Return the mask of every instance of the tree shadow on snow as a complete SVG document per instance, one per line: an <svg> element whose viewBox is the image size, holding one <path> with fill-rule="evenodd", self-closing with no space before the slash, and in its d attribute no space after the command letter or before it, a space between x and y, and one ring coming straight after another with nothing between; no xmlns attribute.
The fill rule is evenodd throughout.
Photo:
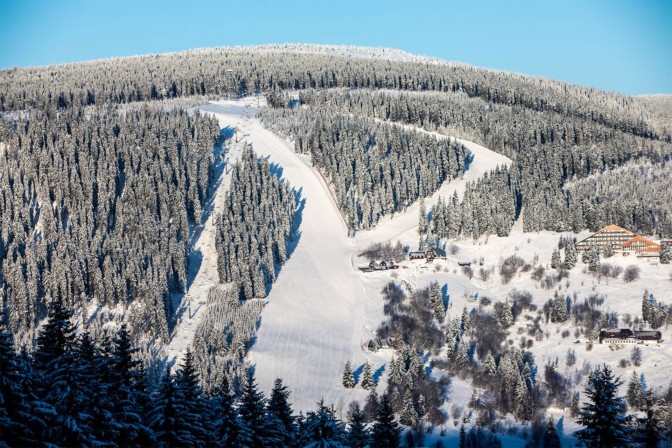
<svg viewBox="0 0 672 448"><path fill-rule="evenodd" d="M373 378L374 384L377 386L379 384L379 380L383 373L385 369L386 364L382 364L373 374Z"/></svg>
<svg viewBox="0 0 672 448"><path fill-rule="evenodd" d="M447 310L447 308L449 303L450 297L448 293L448 287L447 283L443 285L441 289L442 295L442 299L444 304L444 308L445 306Z"/></svg>
<svg viewBox="0 0 672 448"><path fill-rule="evenodd" d="M471 151L465 158L464 161L464 165L463 172L466 173L469 169L470 166L474 159L474 155Z"/></svg>
<svg viewBox="0 0 672 448"><path fill-rule="evenodd" d="M353 371L353 376L355 384L355 386L359 383L359 379L363 372L364 366L364 364L361 364L358 368Z"/></svg>
<svg viewBox="0 0 672 448"><path fill-rule="evenodd" d="M270 163L269 167L271 175L275 176L279 179L282 179L282 177L284 170L282 166L274 162Z"/></svg>

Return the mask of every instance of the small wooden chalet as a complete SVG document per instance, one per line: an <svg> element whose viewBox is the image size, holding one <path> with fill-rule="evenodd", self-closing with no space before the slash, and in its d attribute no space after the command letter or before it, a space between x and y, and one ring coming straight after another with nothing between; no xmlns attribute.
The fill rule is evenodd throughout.
<svg viewBox="0 0 672 448"><path fill-rule="evenodd" d="M409 259L413 260L417 259L421 259L425 258L426 255L425 252L421 251L411 251L409 254Z"/></svg>
<svg viewBox="0 0 672 448"><path fill-rule="evenodd" d="M369 341L366 345L366 347L369 351L376 352L381 349L392 348L392 343L391 339L387 338L381 339L382 338L377 338Z"/></svg>

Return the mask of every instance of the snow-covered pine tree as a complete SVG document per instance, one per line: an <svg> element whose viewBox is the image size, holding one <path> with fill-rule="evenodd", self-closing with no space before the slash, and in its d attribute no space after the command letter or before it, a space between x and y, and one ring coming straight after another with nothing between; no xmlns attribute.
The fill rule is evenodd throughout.
<svg viewBox="0 0 672 448"><path fill-rule="evenodd" d="M456 365L460 368L464 367L468 364L469 360L466 347L466 342L461 339L455 360Z"/></svg>
<svg viewBox="0 0 672 448"><path fill-rule="evenodd" d="M577 258L576 247L573 239L569 238L566 241L564 246L565 256L564 264L567 269L571 269L575 266L577 262Z"/></svg>
<svg viewBox="0 0 672 448"><path fill-rule="evenodd" d="M502 306L502 311L500 317L500 322L503 328L509 328L514 322L511 305L507 297Z"/></svg>
<svg viewBox="0 0 672 448"><path fill-rule="evenodd" d="M266 427L265 398L262 392L259 391L252 371L248 370L239 403L238 410L240 416L240 420L249 431L250 443L254 446L265 446L267 434Z"/></svg>
<svg viewBox="0 0 672 448"><path fill-rule="evenodd" d="M642 410L645 414L643 421L638 430L638 439L642 441L644 446L658 448L663 438L664 431L670 432L670 427L666 428L665 420L670 418L666 414L670 412L666 408L664 400L659 398L654 395L653 391L648 390L643 394L642 401Z"/></svg>
<svg viewBox="0 0 672 448"><path fill-rule="evenodd" d="M399 447L401 430L394 418L394 412L386 395L383 395L380 403L378 412L376 416L376 421L372 427L371 434L371 448L395 448Z"/></svg>
<svg viewBox="0 0 672 448"><path fill-rule="evenodd" d="M666 245L662 245L660 253L660 263L663 264L670 264L672 261L672 246Z"/></svg>
<svg viewBox="0 0 672 448"><path fill-rule="evenodd" d="M565 322L568 317L568 312L566 303L566 299L560 294L556 290L554 297L552 301L550 317L552 322Z"/></svg>
<svg viewBox="0 0 672 448"><path fill-rule="evenodd" d="M22 377L29 372L22 372L17 365L12 334L6 330L5 326L0 325L0 433L4 442L11 446L36 446L42 444L40 440L41 431L35 431L36 428L47 428L42 415L32 412L30 402L34 400L22 386L29 380Z"/></svg>
<svg viewBox="0 0 672 448"><path fill-rule="evenodd" d="M421 198L419 205L419 212L418 231L420 235L426 235L428 232L427 214L427 210L425 205L424 198Z"/></svg>
<svg viewBox="0 0 672 448"><path fill-rule="evenodd" d="M593 253L591 249L589 248L582 253L582 255L581 259L584 264L590 264L591 262L592 257Z"/></svg>
<svg viewBox="0 0 672 448"><path fill-rule="evenodd" d="M279 439L282 446L291 446L295 438L295 418L293 414L289 400L290 391L283 384L282 379L276 378L275 382L266 406L268 417L272 423L276 435Z"/></svg>
<svg viewBox="0 0 672 448"><path fill-rule="evenodd" d="M552 416L549 415L547 422L546 432L544 433L543 440L543 448L561 448L561 444L559 436L557 430L555 422Z"/></svg>
<svg viewBox="0 0 672 448"><path fill-rule="evenodd" d="M403 401L403 405L402 409L400 413L400 423L406 426L410 427L414 427L416 424L418 419L418 415L413 402L413 398L411 394L411 391L407 389L404 395Z"/></svg>
<svg viewBox="0 0 672 448"><path fill-rule="evenodd" d="M468 311L466 306L464 306L461 318L461 322L460 324L462 332L467 333L471 330L471 319Z"/></svg>
<svg viewBox="0 0 672 448"><path fill-rule="evenodd" d="M589 261L589 270L595 272L601 267L600 255L596 247L593 247L591 250L592 254Z"/></svg>
<svg viewBox="0 0 672 448"><path fill-rule="evenodd" d="M561 261L560 259L560 255L558 250L553 250L551 258L551 268L556 269L560 266Z"/></svg>
<svg viewBox="0 0 672 448"><path fill-rule="evenodd" d="M243 445L241 438L241 427L237 410L235 406L235 397L231 392L229 384L226 375L222 375L220 384L213 389L213 393L211 399L213 401L212 408L213 414L211 418L212 423L211 430L213 434L212 437L215 443L221 446L239 446Z"/></svg>
<svg viewBox="0 0 672 448"><path fill-rule="evenodd" d="M353 401L349 409L348 427L346 445L353 448L365 448L369 443L369 432L365 424L365 415L360 408L359 402Z"/></svg>
<svg viewBox="0 0 672 448"><path fill-rule="evenodd" d="M433 282L430 289L430 296L431 306L435 317L440 324L444 322L445 316L445 305L443 299L443 294L440 286L438 282Z"/></svg>
<svg viewBox="0 0 672 448"><path fill-rule="evenodd" d="M630 431L627 425L624 400L618 396L618 389L622 382L619 378L615 378L610 367L606 365L597 368L591 373L585 393L589 400L581 409L577 422L585 428L573 434L583 443L590 447L625 447L630 441Z"/></svg>
<svg viewBox="0 0 672 448"><path fill-rule="evenodd" d="M497 368L496 363L491 351L489 349L488 352L485 358L483 365L483 370L486 374L491 375L496 375L497 371Z"/></svg>
<svg viewBox="0 0 672 448"><path fill-rule="evenodd" d="M354 376L352 370L350 361L346 361L344 369L342 378L342 382L343 386L347 389L352 389L355 385L355 381Z"/></svg>
<svg viewBox="0 0 672 448"><path fill-rule="evenodd" d="M375 385L373 377L372 369L371 364L367 361L364 365L362 376L361 385L364 390L371 391L375 389Z"/></svg>
<svg viewBox="0 0 672 448"><path fill-rule="evenodd" d="M641 408L642 404L643 392L641 383L639 377L635 371L634 371L628 384L626 396L628 404L632 410L637 411Z"/></svg>
<svg viewBox="0 0 672 448"><path fill-rule="evenodd" d="M647 289L645 289L642 299L642 320L649 323L652 321L651 316L651 299L649 293Z"/></svg>
<svg viewBox="0 0 672 448"><path fill-rule="evenodd" d="M193 434L190 427L183 425L182 415L188 412L185 401L177 385L174 381L169 367L166 373L162 379L161 384L153 401L153 406L149 416L149 424L154 433L157 443L166 446L201 446L202 442Z"/></svg>
<svg viewBox="0 0 672 448"><path fill-rule="evenodd" d="M605 246L603 255L604 255L605 258L609 258L613 256L614 255L614 251L613 247L611 243L607 243Z"/></svg>

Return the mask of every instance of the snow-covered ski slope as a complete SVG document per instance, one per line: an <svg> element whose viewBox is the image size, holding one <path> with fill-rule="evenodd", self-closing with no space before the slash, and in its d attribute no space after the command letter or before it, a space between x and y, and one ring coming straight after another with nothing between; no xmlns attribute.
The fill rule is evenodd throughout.
<svg viewBox="0 0 672 448"><path fill-rule="evenodd" d="M233 141L227 136L224 147L214 149L216 183L211 186L210 201L203 205L205 221L201 226L196 226L191 237L192 251L189 256L188 283L188 290L186 294L175 295L173 304L176 310L177 320L171 336L171 340L166 349L167 361L168 365L179 363L187 347L191 345L195 333L206 306L208 291L214 286L218 286L217 257L215 246L216 231L215 224L217 215L222 214L225 197L231 180L231 166L235 164L241 154L243 146ZM245 107L239 107L232 110L240 113ZM227 126L220 123L223 130Z"/></svg>
<svg viewBox="0 0 672 448"><path fill-rule="evenodd" d="M379 291L387 279L374 277L363 277L352 265L352 256L372 241L386 241L417 226L417 205L387 220L376 229L354 239L350 239L337 207L322 176L312 167L307 157L295 153L291 144L263 128L253 115L256 99L247 99L248 107L236 108L235 103L226 101L210 103L200 110L215 113L222 127L235 127L246 142L251 143L258 154L281 166L281 176L299 191L304 202L301 215L300 236L296 247L271 289L254 345L249 354L249 360L256 368L257 378L263 390L269 391L276 377L282 378L291 391L295 410L312 410L320 398L341 408L354 398L363 399L366 394L360 387L350 392L341 386L342 365L349 359L356 369L369 359L378 369L389 360L390 351L373 354L362 350L361 346L372 334L380 320L380 297L370 291ZM476 156L463 179L444 185L440 191L426 202L430 206L440 194L446 196L456 189L461 192L467 180L472 180L498 165L509 163L507 159L473 143L465 142Z"/></svg>

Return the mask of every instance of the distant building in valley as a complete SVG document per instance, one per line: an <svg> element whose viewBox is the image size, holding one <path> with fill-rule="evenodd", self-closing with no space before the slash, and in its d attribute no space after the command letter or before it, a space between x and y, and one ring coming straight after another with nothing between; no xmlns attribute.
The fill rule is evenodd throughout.
<svg viewBox="0 0 672 448"><path fill-rule="evenodd" d="M634 233L615 225L610 225L605 227L594 234L581 241L576 244L576 248L578 252L583 252L589 250L592 246L596 247L599 252L603 253L606 246L610 243L614 252L621 251L624 243L636 236Z"/></svg>
<svg viewBox="0 0 672 448"><path fill-rule="evenodd" d="M641 236L636 236L631 239L623 243L622 251L624 256L634 254L640 257L659 257L660 255L661 246Z"/></svg>
<svg viewBox="0 0 672 448"><path fill-rule="evenodd" d="M607 245L611 245L612 249L614 253L622 253L623 256L634 255L640 258L654 259L660 257L661 245L667 245L672 246L672 240L663 240L658 244L644 237L635 234L627 230L616 225L609 225L581 241L576 244L576 248L578 252L584 252L589 250L594 247L599 253L603 254Z"/></svg>

